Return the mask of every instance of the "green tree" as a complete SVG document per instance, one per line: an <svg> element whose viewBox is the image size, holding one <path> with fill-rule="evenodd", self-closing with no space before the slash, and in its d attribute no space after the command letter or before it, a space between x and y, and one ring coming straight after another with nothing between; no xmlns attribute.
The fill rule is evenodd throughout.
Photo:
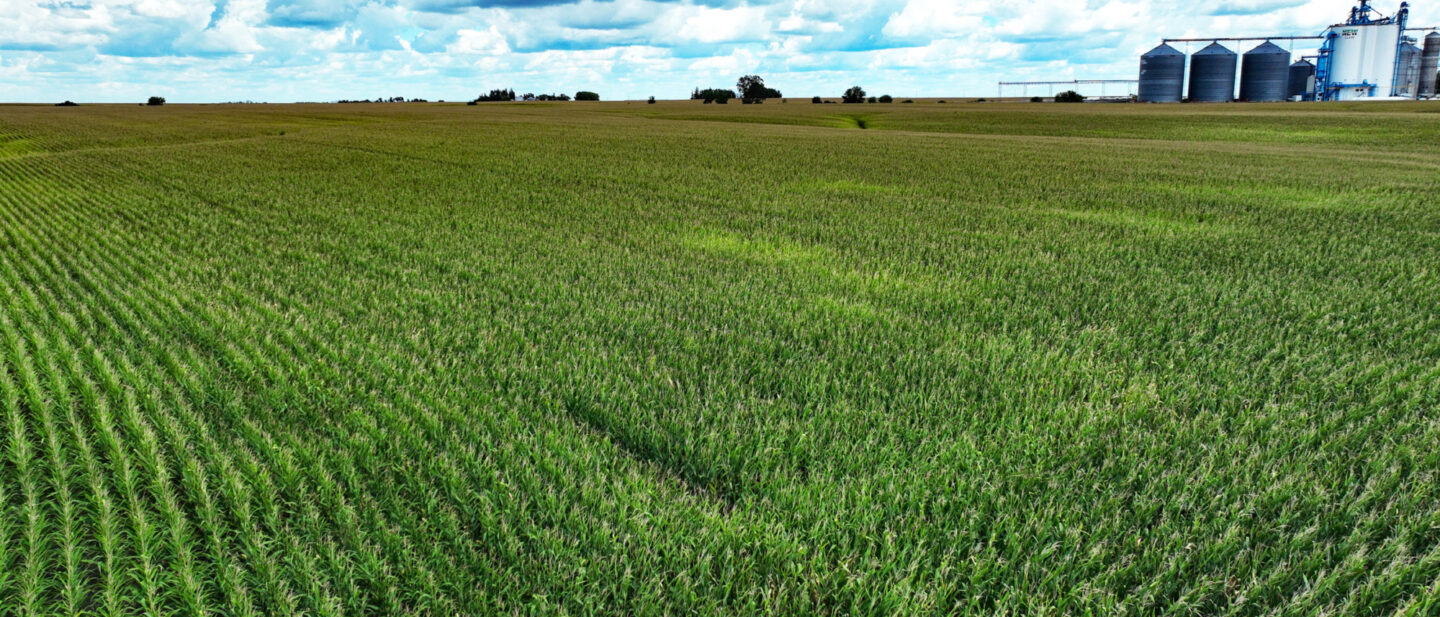
<svg viewBox="0 0 1440 617"><path fill-rule="evenodd" d="M750 104L762 102L766 99L779 98L783 96L781 92L775 89L767 87L763 79L757 75L744 75L737 82L737 88L743 103Z"/></svg>

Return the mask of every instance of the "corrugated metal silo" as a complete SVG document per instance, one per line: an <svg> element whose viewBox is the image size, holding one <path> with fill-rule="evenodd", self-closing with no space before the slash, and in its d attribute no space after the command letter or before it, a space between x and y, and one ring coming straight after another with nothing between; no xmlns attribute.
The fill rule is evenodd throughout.
<svg viewBox="0 0 1440 617"><path fill-rule="evenodd" d="M1234 100L1237 55L1233 52L1216 42L1192 55L1189 85L1189 97L1192 102L1229 102Z"/></svg>
<svg viewBox="0 0 1440 617"><path fill-rule="evenodd" d="M1183 96L1183 87L1186 59L1185 55L1167 44L1162 44L1141 56L1138 92L1138 101L1143 102L1166 103L1180 102Z"/></svg>
<svg viewBox="0 0 1440 617"><path fill-rule="evenodd" d="M1425 45L1422 54L1420 73L1420 95L1425 96L1435 96L1437 92L1437 71L1440 71L1440 32L1431 32L1425 39Z"/></svg>
<svg viewBox="0 0 1440 617"><path fill-rule="evenodd" d="M1290 65L1289 69L1288 86L1287 92L1288 98L1299 97L1306 99L1312 98L1313 86L1312 78L1316 75L1316 66L1307 60L1302 59Z"/></svg>
<svg viewBox="0 0 1440 617"><path fill-rule="evenodd" d="M1257 102L1273 102L1285 100L1289 81L1290 52L1268 41L1246 53L1243 58L1239 100Z"/></svg>
<svg viewBox="0 0 1440 617"><path fill-rule="evenodd" d="M1398 96L1413 98L1417 97L1418 91L1421 57L1422 53L1420 49L1409 42L1402 44L1400 53L1399 80L1396 92Z"/></svg>

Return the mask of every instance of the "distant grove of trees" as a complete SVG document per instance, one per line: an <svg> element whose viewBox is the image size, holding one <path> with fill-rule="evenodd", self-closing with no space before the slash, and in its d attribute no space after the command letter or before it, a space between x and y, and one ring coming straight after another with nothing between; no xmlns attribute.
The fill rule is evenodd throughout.
<svg viewBox="0 0 1440 617"><path fill-rule="evenodd" d="M719 88L693 89L690 100L701 100L707 103L725 104L735 98L740 98L744 104L752 104L761 103L765 100L782 98L783 94L779 91L766 85L763 78L757 75L746 75L739 78L734 90Z"/></svg>
<svg viewBox="0 0 1440 617"><path fill-rule="evenodd" d="M545 94L525 93L518 96L513 89L506 89L492 89L489 93L480 95L475 99L468 102L469 105L475 105L481 102L499 102L524 101L528 102L537 101L571 101L572 97L567 94ZM598 93L582 91L576 94L573 100L600 100Z"/></svg>
<svg viewBox="0 0 1440 617"><path fill-rule="evenodd" d="M867 96L866 91L862 87L857 85L845 90L841 98L843 103L849 104L874 103L893 103L893 97L887 94L879 97Z"/></svg>
<svg viewBox="0 0 1440 617"><path fill-rule="evenodd" d="M716 103L725 104L731 99L735 98L735 93L729 89L717 88L700 89L696 88L692 93L691 100L702 100L707 103Z"/></svg>
<svg viewBox="0 0 1440 617"><path fill-rule="evenodd" d="M513 89L493 89L487 94L481 95L474 100L477 102L489 102L512 101L516 100L516 96Z"/></svg>
<svg viewBox="0 0 1440 617"><path fill-rule="evenodd" d="M162 106L166 103L166 99L162 97L152 96L147 101L146 105L151 106Z"/></svg>
<svg viewBox="0 0 1440 617"><path fill-rule="evenodd" d="M773 99L782 98L782 93L775 89L767 87L763 79L757 75L745 75L738 79L736 90L739 94L743 104L756 104L761 103L766 99Z"/></svg>

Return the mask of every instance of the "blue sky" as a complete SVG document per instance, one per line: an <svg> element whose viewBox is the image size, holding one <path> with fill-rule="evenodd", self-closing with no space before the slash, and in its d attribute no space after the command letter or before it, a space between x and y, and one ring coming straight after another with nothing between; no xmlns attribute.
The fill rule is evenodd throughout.
<svg viewBox="0 0 1440 617"><path fill-rule="evenodd" d="M463 101L491 88L509 87L523 93L597 91L607 98L683 98L695 87L732 87L740 74L757 73L788 96L837 95L850 84L898 96L992 96L997 81L1134 78L1139 55L1165 37L1314 33L1346 16L1352 0L1071 0L377 0L0 0L0 101L132 102L155 94L176 102L329 100L400 96ZM1440 0L1420 0L1411 10L1414 25L1440 25ZM1380 0L1377 7L1389 13L1400 3Z"/></svg>

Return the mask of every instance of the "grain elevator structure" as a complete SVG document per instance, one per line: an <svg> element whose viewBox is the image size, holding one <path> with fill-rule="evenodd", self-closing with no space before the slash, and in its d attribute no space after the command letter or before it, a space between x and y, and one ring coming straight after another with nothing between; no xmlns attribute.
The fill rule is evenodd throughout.
<svg viewBox="0 0 1440 617"><path fill-rule="evenodd" d="M1425 99L1437 97L1436 75L1440 62L1440 34L1435 27L1411 28L1409 2L1401 2L1396 13L1386 16L1371 6L1370 0L1360 0L1344 22L1330 26L1317 35L1276 35L1252 37L1219 37L1164 39L1161 46L1142 56L1139 89L1141 102L1223 102L1234 101L1269 102L1290 100L1333 101ZM1293 52L1275 43L1288 41L1292 50L1297 40L1318 40L1316 53L1295 58ZM1185 60L1172 45L1178 43L1210 43ZM1240 56L1230 47L1243 42L1260 43ZM1180 95L1177 85L1183 82L1186 63L1189 67L1188 91ZM1426 31L1422 48L1418 35Z"/></svg>

